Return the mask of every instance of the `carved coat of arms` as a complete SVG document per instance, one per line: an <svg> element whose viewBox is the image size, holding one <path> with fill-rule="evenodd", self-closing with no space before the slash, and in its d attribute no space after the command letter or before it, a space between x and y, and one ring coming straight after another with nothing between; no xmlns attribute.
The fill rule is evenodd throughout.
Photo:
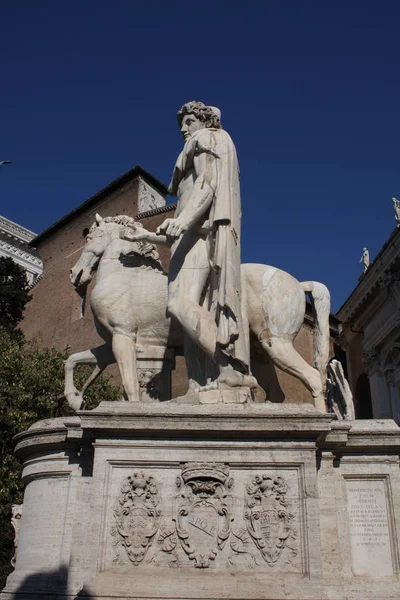
<svg viewBox="0 0 400 600"><path fill-rule="evenodd" d="M288 488L285 478L278 476L274 477L265 474L256 476L246 487L246 505L245 516L248 531L259 550L264 560L272 567L280 557L289 537L292 533L292 525L293 515L289 509L286 495Z"/></svg>
<svg viewBox="0 0 400 600"><path fill-rule="evenodd" d="M217 555L218 550L222 550L230 534L231 528L231 510L232 498L229 492L233 484L233 479L228 479L229 473L229 467L223 464L211 463L186 463L182 468L181 477L177 478L176 485L178 492L175 498L174 515L177 536L184 551L197 568L208 568Z"/></svg>
<svg viewBox="0 0 400 600"><path fill-rule="evenodd" d="M145 556L159 527L161 515L159 491L154 478L141 472L136 472L131 476L127 477L123 482L114 512L115 524L110 532L116 537L115 544L124 547L130 561L136 566L140 564Z"/></svg>

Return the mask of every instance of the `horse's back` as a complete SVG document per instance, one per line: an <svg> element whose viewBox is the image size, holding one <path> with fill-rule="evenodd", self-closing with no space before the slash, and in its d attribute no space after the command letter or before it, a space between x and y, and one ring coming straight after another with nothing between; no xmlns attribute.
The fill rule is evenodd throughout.
<svg viewBox="0 0 400 600"><path fill-rule="evenodd" d="M273 266L250 263L242 265L242 278L247 296L249 323L251 329L257 336L264 331L268 331L271 336L294 338L297 334L304 320L305 308L305 295L301 284L290 274Z"/></svg>

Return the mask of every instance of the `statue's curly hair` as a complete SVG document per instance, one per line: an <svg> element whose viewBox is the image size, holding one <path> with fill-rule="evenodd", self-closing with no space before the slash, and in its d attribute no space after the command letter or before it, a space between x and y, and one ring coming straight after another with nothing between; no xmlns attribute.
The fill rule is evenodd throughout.
<svg viewBox="0 0 400 600"><path fill-rule="evenodd" d="M221 129L221 123L219 117L210 106L206 106L204 103L196 101L192 101L183 105L177 114L178 123L181 128L183 117L188 114L192 114L208 128Z"/></svg>

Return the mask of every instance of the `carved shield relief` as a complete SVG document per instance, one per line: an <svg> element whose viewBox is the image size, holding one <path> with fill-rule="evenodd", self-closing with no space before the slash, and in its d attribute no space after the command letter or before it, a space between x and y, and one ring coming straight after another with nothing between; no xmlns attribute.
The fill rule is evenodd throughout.
<svg viewBox="0 0 400 600"><path fill-rule="evenodd" d="M293 515L289 509L286 495L288 488L286 481L280 476L272 477L265 475L257 476L246 487L246 500L247 508L245 512L245 516L248 531L265 561L272 567L280 557L289 537L292 533L292 525Z"/></svg>
<svg viewBox="0 0 400 600"><path fill-rule="evenodd" d="M208 568L217 555L219 550L222 550L230 534L231 526L231 503L232 499L229 491L233 484L233 480L228 480L229 469L226 465L210 463L186 463L182 468L182 476L177 478L176 485L178 492L175 498L174 517L177 535L183 548L190 560L194 560L194 566L198 568Z"/></svg>
<svg viewBox="0 0 400 600"><path fill-rule="evenodd" d="M145 556L159 527L161 515L159 492L158 488L153 477L147 476L142 472L136 473L128 477L123 482L114 512L114 523L111 532L115 539L115 545L123 547L131 563L136 566L140 564ZM115 561L119 559L118 552Z"/></svg>

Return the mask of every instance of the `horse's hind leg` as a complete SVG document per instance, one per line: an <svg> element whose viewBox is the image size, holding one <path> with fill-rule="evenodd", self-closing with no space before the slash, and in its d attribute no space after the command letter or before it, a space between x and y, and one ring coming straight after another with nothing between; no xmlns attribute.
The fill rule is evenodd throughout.
<svg viewBox="0 0 400 600"><path fill-rule="evenodd" d="M292 340L271 336L264 332L258 337L261 343L275 365L284 371L299 379L311 393L314 399L316 409L322 412L326 412L324 400L322 396L322 384L319 372L308 364L297 352L293 347Z"/></svg>
<svg viewBox="0 0 400 600"><path fill-rule="evenodd" d="M69 406L75 410L81 409L84 405L83 393L100 373L110 364L116 361L115 360L111 350L107 344L84 351L73 354L65 361L65 380L64 395L68 402ZM74 386L74 369L79 364L95 365L95 369L85 383L81 392Z"/></svg>
<svg viewBox="0 0 400 600"><path fill-rule="evenodd" d="M118 365L125 394L129 402L136 402L140 401L140 391L138 379L136 360L136 340L126 334L114 331L112 339L112 347L115 358Z"/></svg>

